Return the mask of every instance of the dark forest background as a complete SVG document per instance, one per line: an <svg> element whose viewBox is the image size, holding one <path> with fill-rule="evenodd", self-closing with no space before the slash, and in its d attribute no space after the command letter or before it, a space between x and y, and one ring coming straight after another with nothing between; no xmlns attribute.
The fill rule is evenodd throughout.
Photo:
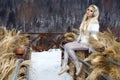
<svg viewBox="0 0 120 80"><path fill-rule="evenodd" d="M86 9L89 5L94 4L98 6L100 11L100 15L99 20L101 28L100 29L101 31L106 30L107 26L108 27L114 30L119 30L115 33L118 34L119 34L120 20L120 0L0 0L0 26L5 26L9 29L16 28L17 30L21 30L24 32L65 32L74 28L78 28L80 24Z"/></svg>

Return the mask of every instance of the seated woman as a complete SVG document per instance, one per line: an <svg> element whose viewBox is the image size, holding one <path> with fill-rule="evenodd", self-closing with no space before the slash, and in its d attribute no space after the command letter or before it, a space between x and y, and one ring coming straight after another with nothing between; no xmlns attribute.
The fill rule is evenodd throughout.
<svg viewBox="0 0 120 80"><path fill-rule="evenodd" d="M98 20L99 12L98 7L95 5L90 5L87 9L81 24L80 27L80 34L77 39L77 41L66 43L64 46L64 58L61 70L60 69L59 75L60 75L65 72L69 70L68 62L68 58L71 57L73 59L76 70L76 75L80 75L79 74L82 68L82 63L79 62L75 52L75 50L90 50L90 45L88 40L89 38L89 36L91 36L97 40L97 36L96 33L99 32L99 24Z"/></svg>

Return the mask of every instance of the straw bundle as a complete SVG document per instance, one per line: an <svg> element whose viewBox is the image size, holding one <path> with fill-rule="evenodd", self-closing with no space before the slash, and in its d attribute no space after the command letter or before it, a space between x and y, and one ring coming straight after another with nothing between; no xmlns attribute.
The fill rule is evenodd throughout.
<svg viewBox="0 0 120 80"><path fill-rule="evenodd" d="M27 46L28 42L29 44L29 38L28 40L27 35L21 35L19 30L18 32L14 29L13 29L10 31L5 28L7 27L3 27L1 28L0 29L0 80L11 80L12 76L14 73L14 71L17 65L16 62L18 58L17 57L15 53L14 52L16 48L22 45L23 46ZM27 68L29 62L25 61L23 61L23 63L21 65L24 63L24 66L27 66L26 67L24 67L24 69L24 71L22 68L21 66L20 72L21 72L25 71L23 72L26 73L25 70L26 72ZM22 78L26 76L18 76L18 80L25 80ZM26 70L25 69L26 68Z"/></svg>

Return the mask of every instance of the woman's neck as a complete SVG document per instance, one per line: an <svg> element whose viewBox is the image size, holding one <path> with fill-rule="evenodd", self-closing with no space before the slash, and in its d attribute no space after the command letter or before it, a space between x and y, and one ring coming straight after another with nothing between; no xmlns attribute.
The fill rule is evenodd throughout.
<svg viewBox="0 0 120 80"><path fill-rule="evenodd" d="M85 21L88 21L92 19L92 17L87 17L87 20Z"/></svg>

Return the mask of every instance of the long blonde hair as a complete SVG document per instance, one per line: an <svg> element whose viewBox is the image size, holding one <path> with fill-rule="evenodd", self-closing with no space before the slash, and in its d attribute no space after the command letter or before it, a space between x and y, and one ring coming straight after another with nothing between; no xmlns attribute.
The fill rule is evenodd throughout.
<svg viewBox="0 0 120 80"><path fill-rule="evenodd" d="M87 20L88 18L86 12L85 14L82 21L80 26L80 30L81 30L85 27L88 27L89 23L92 22L97 22L98 24L99 11L98 7L95 5L90 5L87 9L90 7L94 8L94 13L93 11L94 16L90 18L92 19L89 21L88 22L85 26L83 25ZM86 29L87 31L87 28Z"/></svg>

